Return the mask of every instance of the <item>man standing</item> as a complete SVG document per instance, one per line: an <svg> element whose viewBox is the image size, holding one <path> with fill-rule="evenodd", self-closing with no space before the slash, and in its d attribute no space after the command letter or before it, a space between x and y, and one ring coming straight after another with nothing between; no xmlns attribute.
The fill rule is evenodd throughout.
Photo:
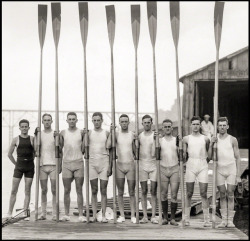
<svg viewBox="0 0 250 241"><path fill-rule="evenodd" d="M109 135L108 131L102 129L103 117L100 112L95 112L92 116L92 122L94 126L94 129L89 131L89 176L91 187L92 193L92 197L91 201L93 210L93 216L92 223L97 221L96 213L97 215L97 204L98 182L98 177L100 180L101 201L102 215L102 222L107 224L107 220L105 216L107 203L107 192L108 178L112 173L112 164L111 166L112 161L109 157L109 153L106 147L106 143Z"/></svg>
<svg viewBox="0 0 250 241"><path fill-rule="evenodd" d="M177 202L177 192L178 194L180 180L179 171L178 151L177 144L177 138L172 135L173 128L172 126L173 122L169 119L165 119L162 124L163 136L159 139L160 145L160 151L161 159L160 163L161 169L160 167L161 173L161 199L163 214L164 218L162 222L162 225L168 224L168 189L169 183L171 190L171 213L170 224L178 227L178 223L175 220L175 215L177 208L178 203Z"/></svg>
<svg viewBox="0 0 250 241"><path fill-rule="evenodd" d="M220 203L221 207L220 211L222 216L222 222L217 226L220 228L227 227L231 228L236 226L233 223L233 219L235 214L234 207L234 193L237 183L241 182L240 173L240 161L241 161L239 152L238 143L237 139L227 133L229 127L228 123L228 119L225 117L220 117L218 120L218 127L219 133L217 137L213 137L211 141L211 148L217 141L217 155L218 159L217 180L217 186L220 193ZM224 185L226 181L227 185Z"/></svg>
<svg viewBox="0 0 250 241"><path fill-rule="evenodd" d="M52 220L56 222L56 165L55 150L55 146L54 133L51 127L52 122L53 122L51 114L44 113L42 117L42 124L44 125L44 129L41 133L40 166L40 183L42 192L41 195L41 205L42 213L38 220L45 220L46 218L47 199L48 183L48 177L50 177L52 197ZM61 174L61 163L59 163L60 171ZM38 132L35 132L35 136L36 134Z"/></svg>
<svg viewBox="0 0 250 241"><path fill-rule="evenodd" d="M202 134L206 136L211 140L211 138L213 135L214 131L214 127L211 121L209 121L210 116L207 114L204 115L204 119L201 123L201 128Z"/></svg>
<svg viewBox="0 0 250 241"><path fill-rule="evenodd" d="M69 112L67 115L67 121L69 128L61 131L60 136L60 148L63 148L63 161L62 176L64 188L64 202L65 214L62 218L62 221L70 221L69 211L70 207L70 200L71 184L74 179L75 181L77 196L77 201L79 213L79 222L86 222L86 218L83 214L83 197L82 188L84 180L84 165L83 161L82 148L83 136L82 132L79 128L75 127L78 120L75 112Z"/></svg>
<svg viewBox="0 0 250 241"><path fill-rule="evenodd" d="M116 132L116 142L117 152L118 158L116 168L116 182L118 190L118 203L121 216L117 220L118 224L119 223L125 222L124 208L124 204L123 197L124 193L125 175L127 179L129 193L130 197L131 217L131 222L136 224L135 211L135 165L134 156L135 148L134 137L134 133L128 130L129 122L129 118L126 114L122 114L119 119L119 123L121 127L121 131ZM112 146L111 134L110 134L107 143L107 147L109 150ZM112 125L111 128L115 128Z"/></svg>
<svg viewBox="0 0 250 241"><path fill-rule="evenodd" d="M34 138L28 135L29 128L29 121L23 118L19 123L19 129L21 132L21 134L13 139L9 148L8 157L15 166L12 183L12 187L10 199L9 204L9 208L8 212L6 216L7 219L11 218L13 210L16 200L16 196L18 189L19 185L23 175L24 175L25 179L25 196L23 209L26 210L29 208L31 189L31 187L34 175ZM16 147L17 155L17 160L13 157L13 153ZM29 221L29 217L23 220Z"/></svg>
<svg viewBox="0 0 250 241"><path fill-rule="evenodd" d="M139 178L142 191L142 195L141 197L142 201L143 217L140 221L140 223L148 223L147 210L147 198L148 186L147 182L149 178L151 182L151 191L150 189L151 197L152 213L151 222L158 225L158 221L155 216L156 212L156 204L157 182L157 170L155 152L153 149L154 145L154 133L151 129L152 123L152 117L148 115L144 115L142 119L142 123L144 130L139 136L139 142L140 146L139 155Z"/></svg>
<svg viewBox="0 0 250 241"><path fill-rule="evenodd" d="M202 199L202 207L204 215L204 227L210 226L209 221L209 211L207 195L208 179L208 163L211 158L211 151L209 147L210 142L209 138L201 134L200 135L201 121L199 116L194 116L191 120L191 129L192 133L190 135L183 137L183 154L185 161L188 153L188 160L186 164L186 188L187 192L185 206L186 204L185 213L185 225L188 226L190 225L190 219L191 199L193 194L194 188L195 179L197 178L199 183L201 199Z"/></svg>

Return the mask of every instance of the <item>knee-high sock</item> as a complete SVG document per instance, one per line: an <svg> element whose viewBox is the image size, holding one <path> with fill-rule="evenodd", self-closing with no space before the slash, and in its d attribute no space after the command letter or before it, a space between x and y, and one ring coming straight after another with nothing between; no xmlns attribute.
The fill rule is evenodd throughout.
<svg viewBox="0 0 250 241"><path fill-rule="evenodd" d="M166 201L161 201L162 205L162 208L164 219L168 220L168 200L164 200Z"/></svg>
<svg viewBox="0 0 250 241"><path fill-rule="evenodd" d="M177 208L178 203L171 202L171 220L174 219L175 219L175 215Z"/></svg>

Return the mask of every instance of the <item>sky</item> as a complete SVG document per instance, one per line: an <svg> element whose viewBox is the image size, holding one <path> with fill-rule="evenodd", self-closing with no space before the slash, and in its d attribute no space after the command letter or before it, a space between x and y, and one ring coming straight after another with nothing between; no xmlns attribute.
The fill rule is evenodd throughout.
<svg viewBox="0 0 250 241"><path fill-rule="evenodd" d="M134 49L131 25L130 4L137 4L141 5L141 25L138 50L139 107L139 112L154 112L153 79L153 62L152 49L148 27L146 1L136 2L89 2L89 21L87 47L88 108L92 111L111 111L111 71L110 48L108 37L105 6L111 4L115 5L116 20L114 46L115 111L135 111L134 90L135 74ZM2 2L2 109L13 109L38 110L38 104L40 61L40 48L38 30L38 4L48 4L48 14L45 41L43 51L43 71L42 110L55 110L55 48L52 30L51 7L51 2L19 2ZM78 7L78 2L61 2L61 30L58 48L59 68L59 110L84 110L83 48L81 40ZM180 30L178 52L179 50L179 67L180 77L195 70L215 61L214 18L214 2L180 2ZM159 109L169 110L173 104L176 96L175 53L171 30L169 10L169 2L157 2L156 70ZM248 2L234 1L236 2L225 2L220 50L220 57L223 57L244 47L248 46ZM180 83L181 93L184 88Z"/></svg>

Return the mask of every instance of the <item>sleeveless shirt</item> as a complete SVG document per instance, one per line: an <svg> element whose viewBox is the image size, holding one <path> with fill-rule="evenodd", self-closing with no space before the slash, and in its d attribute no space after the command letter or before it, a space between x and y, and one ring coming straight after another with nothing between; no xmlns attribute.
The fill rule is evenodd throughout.
<svg viewBox="0 0 250 241"><path fill-rule="evenodd" d="M191 135L188 135L188 149L187 147L188 154L190 159L198 159L202 160L207 158L208 156L206 148L206 144L205 137L204 135L195 136Z"/></svg>
<svg viewBox="0 0 250 241"><path fill-rule="evenodd" d="M52 131L48 133L43 130L41 133L41 153L40 162L40 166L45 165L56 165L55 151L55 147L54 132Z"/></svg>
<svg viewBox="0 0 250 241"><path fill-rule="evenodd" d="M176 144L176 137L173 137L169 140L164 137L162 138L159 139L159 140L161 148L161 160L160 162L161 166L166 167L171 167L177 165L178 165L177 147Z"/></svg>
<svg viewBox="0 0 250 241"><path fill-rule="evenodd" d="M128 133L124 133L120 131L120 132L115 133L117 134L117 152L118 158L117 162L124 163L129 163L134 161L132 145L134 139L134 135L133 132L129 131Z"/></svg>
<svg viewBox="0 0 250 241"><path fill-rule="evenodd" d="M229 135L224 139L219 138L219 133L217 136L218 140L217 145L218 165L219 166L227 166L231 164L236 163L235 160L234 152L231 140L232 136L230 135Z"/></svg>
<svg viewBox="0 0 250 241"><path fill-rule="evenodd" d="M83 157L81 147L82 143L82 139L81 130L77 128L73 132L68 130L68 129L65 130L64 141L63 162L69 162L81 160L83 161Z"/></svg>

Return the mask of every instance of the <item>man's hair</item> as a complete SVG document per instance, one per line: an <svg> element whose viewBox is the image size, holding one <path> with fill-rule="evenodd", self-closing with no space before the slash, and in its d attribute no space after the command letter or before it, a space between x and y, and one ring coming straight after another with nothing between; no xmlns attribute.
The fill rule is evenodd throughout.
<svg viewBox="0 0 250 241"><path fill-rule="evenodd" d="M165 123L171 123L172 126L173 122L169 119L164 119L166 120L163 120L162 124Z"/></svg>
<svg viewBox="0 0 250 241"><path fill-rule="evenodd" d="M152 122L153 120L153 118L149 115L145 114L147 115L145 115L142 117L142 121L147 118L150 118Z"/></svg>
<svg viewBox="0 0 250 241"><path fill-rule="evenodd" d="M100 119L103 119L103 116L101 112L95 112L94 114L93 112L92 119L94 116L98 116L102 118Z"/></svg>
<svg viewBox="0 0 250 241"><path fill-rule="evenodd" d="M192 121L197 120L199 120L200 124L201 122L201 118L198 116L194 116L192 117L190 122L192 123Z"/></svg>
<svg viewBox="0 0 250 241"><path fill-rule="evenodd" d="M228 121L227 117L219 117L217 121L217 123L221 122L226 121L228 125Z"/></svg>
<svg viewBox="0 0 250 241"><path fill-rule="evenodd" d="M29 127L29 121L25 119L23 119L19 121L19 125L20 127L21 123L27 123Z"/></svg>
<svg viewBox="0 0 250 241"><path fill-rule="evenodd" d="M51 119L52 121L52 117L51 114L45 113L44 113L42 117L42 120L45 116L49 116Z"/></svg>
<svg viewBox="0 0 250 241"><path fill-rule="evenodd" d="M77 114L74 112L69 112L67 115L67 119L69 115L75 115L77 119Z"/></svg>
<svg viewBox="0 0 250 241"><path fill-rule="evenodd" d="M119 117L119 121L122 117L124 117L128 118L129 121L129 119L128 115L124 114L123 114Z"/></svg>

